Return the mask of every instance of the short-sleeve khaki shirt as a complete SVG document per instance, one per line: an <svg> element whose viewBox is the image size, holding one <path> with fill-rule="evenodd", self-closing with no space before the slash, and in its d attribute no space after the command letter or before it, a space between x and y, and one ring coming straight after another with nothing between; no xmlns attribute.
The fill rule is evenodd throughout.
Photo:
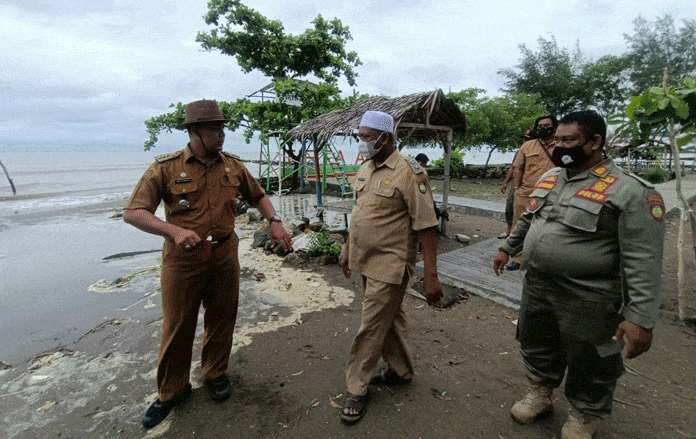
<svg viewBox="0 0 696 439"><path fill-rule="evenodd" d="M521 146L512 165L522 170L522 181L519 189L527 196L531 193L535 185L541 176L546 172L555 167L549 156L552 152L554 148L553 140L546 149L548 154L544 151L544 147L538 139L534 139L526 142Z"/></svg>
<svg viewBox="0 0 696 439"><path fill-rule="evenodd" d="M414 159L409 159L397 150L383 163L376 168L373 160L366 161L358 173L354 186L356 202L352 212L350 230L349 262L351 270L366 276L386 283L401 284L407 266L414 266L418 247L418 231L436 227L439 223L434 212L432 192L427 174Z"/></svg>
<svg viewBox="0 0 696 439"><path fill-rule="evenodd" d="M241 195L249 204L256 205L265 194L263 190L237 156L221 152L213 163L207 166L196 158L188 145L184 150L158 157L141 178L124 209L145 209L154 213L162 200L164 204L166 221L186 229L195 231L201 238L230 234L234 229L237 196Z"/></svg>

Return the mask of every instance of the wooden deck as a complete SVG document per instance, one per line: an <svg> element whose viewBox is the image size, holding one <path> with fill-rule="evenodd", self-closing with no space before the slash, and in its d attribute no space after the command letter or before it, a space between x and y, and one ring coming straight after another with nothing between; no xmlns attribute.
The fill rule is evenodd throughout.
<svg viewBox="0 0 696 439"><path fill-rule="evenodd" d="M438 256L438 271L440 283L460 288L508 307L519 310L522 288L522 276L521 271L505 272L500 276L496 276L493 270L493 260L497 253L501 242L496 237L447 253ZM424 264L420 261L417 265L422 268Z"/></svg>

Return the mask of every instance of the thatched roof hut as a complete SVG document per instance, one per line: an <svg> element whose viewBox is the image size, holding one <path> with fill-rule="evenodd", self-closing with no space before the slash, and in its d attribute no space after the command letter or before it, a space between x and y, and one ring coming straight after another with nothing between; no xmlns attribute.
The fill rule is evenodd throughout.
<svg viewBox="0 0 696 439"><path fill-rule="evenodd" d="M411 139L420 140L424 142L433 141L439 141L444 143L441 134L449 130L459 135L465 135L467 131L467 123L465 117L455 102L445 97L444 93L439 89L434 91L413 94L395 98L380 96L357 101L348 108L331 111L294 128L289 131L289 135L300 141L316 139L316 143L322 147L332 136L350 136L357 132L361 118L366 111L373 110L386 112L394 117L396 130L396 136L400 141L400 145Z"/></svg>
<svg viewBox="0 0 696 439"><path fill-rule="evenodd" d="M433 91L413 94L395 98L380 96L357 101L347 108L328 112L288 131L289 136L304 143L308 141L314 144L316 175L320 175L318 153L333 136L350 136L356 134L363 114L367 111L383 111L393 116L395 123L395 137L400 150L409 140L416 140L424 143L437 142L442 144L445 150L443 206L446 210L448 200L450 159L454 134L465 135L467 131L467 120L457 105L453 100L446 98L441 89ZM322 205L320 191L318 191L318 205ZM444 220L441 225L443 233L447 230Z"/></svg>

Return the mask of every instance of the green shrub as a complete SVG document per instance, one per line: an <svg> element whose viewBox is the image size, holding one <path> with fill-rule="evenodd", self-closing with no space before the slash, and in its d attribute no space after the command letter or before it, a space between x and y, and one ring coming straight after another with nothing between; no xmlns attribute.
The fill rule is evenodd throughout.
<svg viewBox="0 0 696 439"><path fill-rule="evenodd" d="M643 178L653 184L658 184L666 181L668 177L668 172L660 166L657 167L644 173L643 174Z"/></svg>
<svg viewBox="0 0 696 439"><path fill-rule="evenodd" d="M338 256L341 252L341 245L332 241L329 237L329 231L327 227L323 227L321 230L313 235L311 243L307 250L308 256L319 256L324 254L328 254Z"/></svg>
<svg viewBox="0 0 696 439"><path fill-rule="evenodd" d="M453 176L460 176L464 173L465 167L464 159L465 153L461 148L456 148L451 152L450 175ZM445 159L444 156L436 160L431 163L431 167L440 169L444 169L444 163Z"/></svg>

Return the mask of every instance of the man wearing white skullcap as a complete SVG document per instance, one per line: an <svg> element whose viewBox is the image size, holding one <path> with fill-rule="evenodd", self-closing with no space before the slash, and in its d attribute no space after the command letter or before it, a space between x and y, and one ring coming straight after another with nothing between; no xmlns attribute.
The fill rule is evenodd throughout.
<svg viewBox="0 0 696 439"><path fill-rule="evenodd" d="M437 275L437 221L433 205L433 198L427 173L416 161L401 154L394 145L394 121L391 115L378 111L367 111L360 122L358 138L360 152L366 159L359 171L354 185L355 205L352 212L349 237L344 245L340 260L345 276L350 277L353 271L360 274L364 292L362 307L361 325L350 350L346 374L348 392L341 418L346 423L358 422L365 414L369 385L397 385L410 383L414 374L413 365L405 345L406 323L402 300L412 277L419 241L421 245L424 263L424 284L426 299L430 305L442 298L442 288ZM387 367L375 374L380 357L384 357Z"/></svg>

